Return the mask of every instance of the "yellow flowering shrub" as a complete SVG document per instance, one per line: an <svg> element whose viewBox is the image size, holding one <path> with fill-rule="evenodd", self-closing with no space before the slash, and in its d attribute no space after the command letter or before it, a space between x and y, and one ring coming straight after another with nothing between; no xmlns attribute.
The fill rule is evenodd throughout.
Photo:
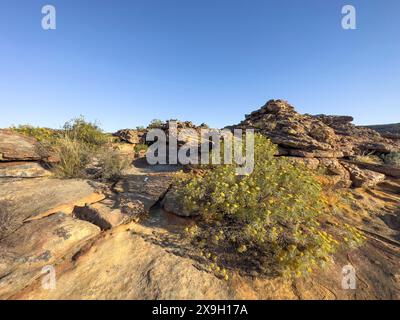
<svg viewBox="0 0 400 320"><path fill-rule="evenodd" d="M276 147L266 138L257 134L255 138L255 167L251 174L244 176L236 176L234 165L225 165L215 166L201 174L182 173L177 177L175 192L178 198L183 204L186 210L199 213L201 220L195 233L189 233L202 251L208 247L215 251L226 252L233 250L238 257L266 262L261 268L287 275L301 276L330 261L333 253L342 245L359 244L362 240L362 235L344 226L321 224L319 219L329 212L329 207L324 197L322 186L311 172L304 167L293 163L282 157L275 157ZM339 237L346 237L348 241L338 241Z"/></svg>

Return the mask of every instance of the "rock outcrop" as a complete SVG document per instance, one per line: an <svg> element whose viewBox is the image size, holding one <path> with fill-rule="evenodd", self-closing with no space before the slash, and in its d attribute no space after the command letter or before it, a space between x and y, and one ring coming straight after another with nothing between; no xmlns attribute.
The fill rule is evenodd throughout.
<svg viewBox="0 0 400 320"><path fill-rule="evenodd" d="M199 215L199 213L189 211L184 208L183 203L178 200L172 188L167 192L162 202L162 206L166 212L172 213L178 216L186 217L190 217Z"/></svg>
<svg viewBox="0 0 400 320"><path fill-rule="evenodd" d="M11 178L15 177L24 178L33 178L51 176L51 171L48 170L45 165L37 162L24 162L0 162L0 178Z"/></svg>
<svg viewBox="0 0 400 320"><path fill-rule="evenodd" d="M114 190L117 194L118 202L122 204L136 202L143 204L143 211L147 212L160 200L164 197L170 187L173 177L169 174L153 174L151 175L136 175L128 176L119 181L114 187Z"/></svg>
<svg viewBox="0 0 400 320"><path fill-rule="evenodd" d="M270 138L272 142L279 146L279 155L298 158L295 160L313 168L320 167L327 169L329 174L336 177L339 186L349 186L349 181L353 181L353 187L370 186L381 181L382 174L375 175L368 171L363 173L363 169L357 168L357 173L354 167L344 167L338 160L366 152L387 153L400 150L400 143L396 143L389 139L383 137L377 132L368 128L358 127L352 124L353 118L349 116L341 116L298 114L292 105L282 100L270 100L261 108L245 116L245 120L237 125L229 128L252 129ZM312 161L304 159L317 159Z"/></svg>
<svg viewBox="0 0 400 320"><path fill-rule="evenodd" d="M52 174L43 163L57 162L57 159L52 155L42 149L36 139L19 134L11 130L0 129L0 177L12 177L27 178L48 176Z"/></svg>
<svg viewBox="0 0 400 320"><path fill-rule="evenodd" d="M63 212L67 214L71 214L75 206L83 206L103 200L104 196L94 184L88 181L71 179L66 180L42 178L28 179L18 179L2 178L0 181L0 209L2 209L4 204L9 204L9 210L12 215L12 225L9 226L6 234L11 233L27 222L37 220L54 214L58 212ZM0 219L7 213L0 210Z"/></svg>
<svg viewBox="0 0 400 320"><path fill-rule="evenodd" d="M0 161L37 161L42 160L42 156L39 152L39 147L36 140L33 138L27 137L9 130L0 130Z"/></svg>
<svg viewBox="0 0 400 320"><path fill-rule="evenodd" d="M384 181L386 175L365 169L361 169L357 166L349 163L342 163L343 166L349 171L351 180L352 180L354 188L355 187L372 187L378 184L379 183Z"/></svg>
<svg viewBox="0 0 400 320"><path fill-rule="evenodd" d="M112 135L117 137L122 141L132 144L144 144L146 141L146 130L125 129L123 129L113 133L115 134Z"/></svg>
<svg viewBox="0 0 400 320"><path fill-rule="evenodd" d="M357 154L372 152L383 153L388 153L400 150L400 144L394 142L390 139L384 137L376 131L370 128L358 127L351 123L354 119L352 117L344 116L316 115L315 117L334 129L335 133L340 139L344 143L350 144L354 152Z"/></svg>

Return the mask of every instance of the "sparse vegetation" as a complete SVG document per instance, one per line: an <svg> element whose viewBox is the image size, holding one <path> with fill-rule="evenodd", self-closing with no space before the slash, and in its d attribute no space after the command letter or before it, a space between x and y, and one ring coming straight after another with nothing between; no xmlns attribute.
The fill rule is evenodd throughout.
<svg viewBox="0 0 400 320"><path fill-rule="evenodd" d="M119 179L122 175L124 170L129 166L129 159L122 156L119 152L114 150L112 151L106 149L99 155L99 165L100 169L96 176L103 179L111 181L115 181Z"/></svg>
<svg viewBox="0 0 400 320"><path fill-rule="evenodd" d="M148 147L148 145L144 144L138 144L134 146L135 153L136 152L147 151Z"/></svg>
<svg viewBox="0 0 400 320"><path fill-rule="evenodd" d="M384 155L382 155L382 159L385 164L387 164L396 166L400 166L400 152L394 152Z"/></svg>
<svg viewBox="0 0 400 320"><path fill-rule="evenodd" d="M91 152L87 144L83 143L77 139L66 135L62 138L58 139L57 143L54 147L54 150L61 161L54 166L54 170L57 177L64 178L81 178L85 176L85 167L90 163L91 159Z"/></svg>
<svg viewBox="0 0 400 320"><path fill-rule="evenodd" d="M102 146L106 144L108 140L106 134L104 134L102 130L97 123L87 122L82 115L69 121L65 123L63 127L65 134L70 138L81 142L87 144L88 147L94 148Z"/></svg>
<svg viewBox="0 0 400 320"><path fill-rule="evenodd" d="M341 244L347 246L361 243L363 238L362 234L346 226L329 226L323 222L323 214L330 212L321 185L310 171L300 165L295 165L283 158L275 159L276 146L264 137L257 135L255 146L255 168L251 175L241 177L235 175L234 165L218 166L201 175L181 174L177 182L176 195L187 210L200 213L203 221L194 229L187 230L202 251L228 252L233 250L238 258L244 260L251 258L251 263L258 261L260 270L266 272L278 272L285 275L302 276L330 261L333 253L337 251ZM211 257L217 253L210 253ZM272 260L276 262L271 265Z"/></svg>
<svg viewBox="0 0 400 320"><path fill-rule="evenodd" d="M365 153L361 155L357 155L352 158L356 161L357 161L370 164L382 164L382 160L378 155L371 153Z"/></svg>
<svg viewBox="0 0 400 320"><path fill-rule="evenodd" d="M35 138L38 141L42 143L52 144L56 142L56 140L62 136L62 132L61 130L57 130L46 128L40 127L36 127L29 125L21 125L17 127L11 127L11 130L27 136Z"/></svg>
<svg viewBox="0 0 400 320"><path fill-rule="evenodd" d="M163 127L164 123L162 120L158 119L153 119L150 123L147 128L150 129L159 129Z"/></svg>
<svg viewBox="0 0 400 320"><path fill-rule="evenodd" d="M96 159L98 160L99 172L96 173L95 177L113 181L121 176L123 170L128 166L129 162L122 157L117 151L112 151L109 145L114 138L104 133L97 123L86 121L84 117L80 116L65 123L62 130L54 130L26 125L11 128L20 133L37 139L40 143L40 150L44 153L52 152L61 160L53 167L56 177L63 178L83 178L87 176L86 169L88 165Z"/></svg>

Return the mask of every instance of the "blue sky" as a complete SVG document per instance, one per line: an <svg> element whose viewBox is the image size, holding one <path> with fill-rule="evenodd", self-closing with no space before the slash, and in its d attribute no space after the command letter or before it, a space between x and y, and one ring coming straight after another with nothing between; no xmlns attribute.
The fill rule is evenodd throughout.
<svg viewBox="0 0 400 320"><path fill-rule="evenodd" d="M148 124L153 118L191 120L197 123L205 122L215 128L239 122L245 114L256 109L272 98L286 99L302 113L352 114L358 124L370 124L400 122L400 1L396 0L203 0L46 0L0 0L0 127L25 123L58 128L66 121L81 114L90 120L98 120L107 131ZM41 7L46 4L53 4L57 10L57 30L45 31L41 28ZM353 4L357 10L357 30L342 30L341 25L341 7L346 4Z"/></svg>

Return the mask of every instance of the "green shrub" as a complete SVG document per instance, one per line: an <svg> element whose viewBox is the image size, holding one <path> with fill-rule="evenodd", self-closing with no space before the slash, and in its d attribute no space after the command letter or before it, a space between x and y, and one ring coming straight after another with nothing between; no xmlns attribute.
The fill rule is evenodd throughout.
<svg viewBox="0 0 400 320"><path fill-rule="evenodd" d="M104 134L102 130L97 123L87 122L82 115L69 121L64 124L63 128L66 135L70 138L84 143L91 147L95 147L94 148L102 146L108 142L107 134Z"/></svg>
<svg viewBox="0 0 400 320"><path fill-rule="evenodd" d="M393 165L396 166L400 166L400 152L393 152L382 156L382 158L385 164Z"/></svg>
<svg viewBox="0 0 400 320"><path fill-rule="evenodd" d="M163 127L164 123L162 120L158 119L153 119L150 123L147 128L150 129L161 129Z"/></svg>
<svg viewBox="0 0 400 320"><path fill-rule="evenodd" d="M365 154L354 156L353 160L365 163L374 164L382 164L382 159L377 155L370 153L366 154Z"/></svg>
<svg viewBox="0 0 400 320"><path fill-rule="evenodd" d="M103 179L111 181L115 181L121 178L124 170L129 166L130 162L129 158L127 158L122 155L117 151L113 150L112 151L107 148L99 155L99 165L100 169L96 176Z"/></svg>
<svg viewBox="0 0 400 320"><path fill-rule="evenodd" d="M275 263L272 267L281 274L301 276L308 273L318 266L322 266L331 259L332 255L340 246L334 235L345 237L344 244L359 244L362 240L362 236L343 226L332 232L324 231L318 219L328 212L328 206L321 185L309 170L284 158L275 158L276 146L263 136L255 135L255 166L252 174L245 176L235 176L235 165L216 166L202 175L182 174L177 178L175 191L178 201L182 202L186 210L199 213L204 223L199 225L203 239L199 241L199 235L196 231L196 241L203 247L211 241L215 251L228 251L232 247L241 258L245 252L255 253L260 261L267 257L273 257ZM266 268L265 264L261 269ZM221 246L226 248L221 250Z"/></svg>
<svg viewBox="0 0 400 320"><path fill-rule="evenodd" d="M57 143L54 147L54 151L60 159L60 162L54 166L54 171L57 177L62 178L80 178L85 176L85 167L89 164L91 160L93 155L91 150L88 145L77 139L67 135L62 138L58 139Z"/></svg>
<svg viewBox="0 0 400 320"><path fill-rule="evenodd" d="M138 144L134 146L134 148L135 152L146 151L147 151L148 147L148 145L144 144Z"/></svg>
<svg viewBox="0 0 400 320"><path fill-rule="evenodd" d="M17 127L12 127L11 129L16 132L22 134L26 136L32 137L42 143L48 143L52 144L55 143L58 138L62 135L62 131L52 129L39 127L35 127L30 125L21 125Z"/></svg>

